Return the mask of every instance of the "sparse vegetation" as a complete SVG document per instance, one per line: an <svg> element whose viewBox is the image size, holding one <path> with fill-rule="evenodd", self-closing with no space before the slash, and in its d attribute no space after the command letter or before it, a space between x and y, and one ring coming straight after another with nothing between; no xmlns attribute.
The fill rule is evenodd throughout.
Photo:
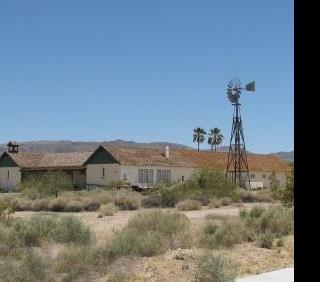
<svg viewBox="0 0 320 282"><path fill-rule="evenodd" d="M196 210L200 210L201 208L201 202L200 202L196 200L183 200L185 201L178 202L176 206L178 210L185 211Z"/></svg>
<svg viewBox="0 0 320 282"><path fill-rule="evenodd" d="M157 255L162 253L169 249L183 248L192 245L191 236L189 232L189 220L182 214L171 212L167 212L159 210L152 210L154 211L140 212L133 217L125 228L120 232L116 232L114 238L107 247L108 258L112 258L132 254L140 256L148 256Z"/></svg>
<svg viewBox="0 0 320 282"><path fill-rule="evenodd" d="M73 189L71 181L66 174L60 171L49 171L47 172L30 176L29 179L24 180L21 185L22 190L26 195L32 199L41 198L47 197L51 195L55 195L55 197L58 197L58 194L65 190L69 190Z"/></svg>
<svg viewBox="0 0 320 282"><path fill-rule="evenodd" d="M265 232L267 233L260 233L257 238L257 245L261 248L272 249L274 239L274 235L271 233L269 232Z"/></svg>
<svg viewBox="0 0 320 282"><path fill-rule="evenodd" d="M194 281L201 282L231 282L235 281L237 273L237 267L230 261L220 256L215 256L208 254L204 254L199 258L198 262Z"/></svg>
<svg viewBox="0 0 320 282"><path fill-rule="evenodd" d="M210 222L206 223L201 232L199 240L199 245L210 249L229 248L236 244L241 243L244 239L244 227L243 223L239 220L234 218L218 217L218 221ZM210 219L215 219L214 217Z"/></svg>
<svg viewBox="0 0 320 282"><path fill-rule="evenodd" d="M7 201L13 203L16 201L16 209L19 211L25 211L29 210L34 211L43 211L66 212L98 211L101 205L112 204L116 205L120 210L131 210L138 209L141 205L142 199L146 198L146 197L137 192L124 189L105 190L95 189L97 190L85 191L64 191L56 198L53 196L47 195L47 197L37 198L32 200L29 196L24 194L16 196L16 200L9 197Z"/></svg>
<svg viewBox="0 0 320 282"><path fill-rule="evenodd" d="M112 203L108 203L110 204L103 205L100 207L98 211L104 216L110 216L114 215L114 213L118 210L117 206L116 206Z"/></svg>
<svg viewBox="0 0 320 282"><path fill-rule="evenodd" d="M216 198L212 198L211 200L210 198L209 206L208 204L209 208L220 208L222 204L221 202L222 201Z"/></svg>

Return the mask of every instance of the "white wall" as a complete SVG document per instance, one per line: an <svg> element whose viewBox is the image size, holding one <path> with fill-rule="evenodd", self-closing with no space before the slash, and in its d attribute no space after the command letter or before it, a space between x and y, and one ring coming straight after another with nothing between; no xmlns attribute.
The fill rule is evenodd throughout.
<svg viewBox="0 0 320 282"><path fill-rule="evenodd" d="M110 181L114 180L118 180L121 179L120 176L120 165L118 164L89 164L87 165L86 174L86 183L89 185L103 185L101 186L107 185ZM102 173L104 167L105 171L105 175L103 177Z"/></svg>
<svg viewBox="0 0 320 282"><path fill-rule="evenodd" d="M154 169L153 176L154 183L156 183L157 171L157 169L163 169L170 170L171 172L171 182L174 183L181 181L183 175L184 176L184 180L187 180L192 174L194 170L194 168L175 167L157 166L133 166L121 165L120 177L122 177L119 179L123 179L125 174L127 177L127 181L132 185L139 185L138 180L138 173L139 169Z"/></svg>
<svg viewBox="0 0 320 282"><path fill-rule="evenodd" d="M269 187L269 179L268 179L272 172L263 172L251 171L250 174L250 181L255 182L263 182L264 186L265 187ZM275 175L277 179L278 180L280 181L280 185L284 186L286 182L286 175L289 173L281 172L276 172ZM254 177L251 176L253 173ZM265 176L265 177L262 176L266 175Z"/></svg>
<svg viewBox="0 0 320 282"><path fill-rule="evenodd" d="M156 183L157 169L167 169L171 171L171 182L174 183L181 181L183 175L185 180L189 179L193 172L197 170L197 168L176 167L156 166L133 166L114 164L88 164L86 171L86 183L90 185L107 185L110 181L115 180L123 180L125 175L127 177L127 181L132 185L142 185L138 181L138 173L139 169L153 169L154 184ZM251 182L263 182L265 187L269 187L269 182L268 178L273 172L263 172L251 171L250 175L254 174L254 178L250 177ZM276 177L280 182L283 186L286 182L286 174L288 173L277 172ZM105 169L105 177L102 176L102 170L103 166ZM265 175L265 178L262 176Z"/></svg>
<svg viewBox="0 0 320 282"><path fill-rule="evenodd" d="M20 168L18 167L0 167L0 187L6 189L4 190L9 190L14 188L19 184L21 183L21 175ZM9 180L8 177L8 170L9 172Z"/></svg>

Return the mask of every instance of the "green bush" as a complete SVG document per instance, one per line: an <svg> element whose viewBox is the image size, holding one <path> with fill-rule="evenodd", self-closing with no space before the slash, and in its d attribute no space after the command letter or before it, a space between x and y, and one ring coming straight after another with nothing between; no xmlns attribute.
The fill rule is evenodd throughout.
<svg viewBox="0 0 320 282"><path fill-rule="evenodd" d="M24 194L28 196L32 199L41 198L47 197L53 195L58 196L58 194L65 190L73 190L72 182L64 172L60 171L48 171L48 172L36 174L31 176L27 179L22 182L21 187Z"/></svg>
<svg viewBox="0 0 320 282"><path fill-rule="evenodd" d="M224 259L220 256L216 256L205 254L200 257L197 264L194 281L201 282L234 282L237 274L237 267L228 260Z"/></svg>
<svg viewBox="0 0 320 282"><path fill-rule="evenodd" d="M176 205L176 207L178 210L185 211L196 210L200 210L201 208L201 202L194 200L185 200L180 202L179 201Z"/></svg>

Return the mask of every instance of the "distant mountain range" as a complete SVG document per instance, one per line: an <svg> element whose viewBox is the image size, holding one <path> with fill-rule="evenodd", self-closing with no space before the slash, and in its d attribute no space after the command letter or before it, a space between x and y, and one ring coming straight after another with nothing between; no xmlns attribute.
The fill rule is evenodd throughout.
<svg viewBox="0 0 320 282"><path fill-rule="evenodd" d="M22 142L19 150L26 152L46 152L50 153L69 152L73 152L92 151L96 149L100 145L105 145L112 144L118 146L129 147L152 148L160 148L164 149L166 145L173 149L185 149L194 150L194 148L181 144L176 143L162 142L141 143L137 142L118 139L119 140L105 141L100 142L90 141L68 141L64 140L60 141L34 141ZM294 151L289 152L285 152L271 153L288 162L293 162L294 158ZM221 146L217 148L217 151L222 152L228 152L229 146ZM7 144L0 144L0 152L7 151ZM249 151L246 152L250 153Z"/></svg>

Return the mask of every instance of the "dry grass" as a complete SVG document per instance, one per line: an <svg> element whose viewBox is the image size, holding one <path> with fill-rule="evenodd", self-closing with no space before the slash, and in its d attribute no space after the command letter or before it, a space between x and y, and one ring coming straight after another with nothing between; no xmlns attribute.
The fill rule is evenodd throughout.
<svg viewBox="0 0 320 282"><path fill-rule="evenodd" d="M176 208L181 211L187 211L196 210L200 210L202 205L200 204L202 203L196 200L185 200L180 202L179 201L176 205Z"/></svg>
<svg viewBox="0 0 320 282"><path fill-rule="evenodd" d="M141 202L144 196L137 192L122 189L118 190L106 190L96 189L89 191L68 191L62 192L60 196L57 198L50 196L46 198L36 199L33 200L22 194L16 197L18 211L44 211L67 212L97 211L101 205L114 204L122 210L133 210L137 209L141 206ZM14 201L14 198L8 197L9 201Z"/></svg>

